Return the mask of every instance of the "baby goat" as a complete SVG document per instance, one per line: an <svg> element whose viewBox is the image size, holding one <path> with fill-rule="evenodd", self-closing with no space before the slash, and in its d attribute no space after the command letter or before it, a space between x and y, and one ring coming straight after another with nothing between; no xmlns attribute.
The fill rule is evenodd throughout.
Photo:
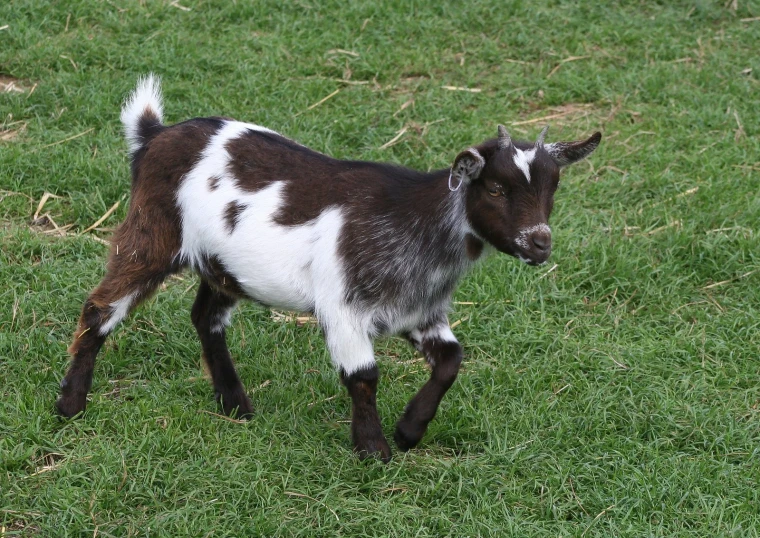
<svg viewBox="0 0 760 538"><path fill-rule="evenodd" d="M96 356L109 332L170 275L190 266L202 279L191 314L219 401L225 413L249 418L253 408L234 368L224 336L235 303L243 297L273 307L316 314L332 358L352 399L351 441L360 457L376 456L386 461L392 456L376 410L377 369L372 341L380 335L402 334L425 356L433 371L429 380L410 401L396 427L394 438L401 451L418 445L441 400L457 376L463 354L446 318L456 283L490 245L531 265L544 263L551 253L551 232L548 223L561 168L586 157L600 144L600 132L583 141L544 144L545 128L534 144L513 141L501 125L496 138L460 152L448 169L425 174L395 165L331 159L261 126L216 117L193 119L169 127L163 124L159 82L152 75L142 80L121 111L132 164L131 202L126 219L114 234L106 276L85 302L70 352L74 359L62 383L57 409L68 418L84 411Z"/></svg>

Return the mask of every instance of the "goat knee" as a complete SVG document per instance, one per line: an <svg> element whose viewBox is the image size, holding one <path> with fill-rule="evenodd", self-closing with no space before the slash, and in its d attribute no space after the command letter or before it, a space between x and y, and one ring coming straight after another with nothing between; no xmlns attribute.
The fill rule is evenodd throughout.
<svg viewBox="0 0 760 538"><path fill-rule="evenodd" d="M434 347L436 352L428 355L430 361L433 367L432 378L438 383L447 389L454 383L458 374L463 358L463 354L462 347L456 342L438 342Z"/></svg>

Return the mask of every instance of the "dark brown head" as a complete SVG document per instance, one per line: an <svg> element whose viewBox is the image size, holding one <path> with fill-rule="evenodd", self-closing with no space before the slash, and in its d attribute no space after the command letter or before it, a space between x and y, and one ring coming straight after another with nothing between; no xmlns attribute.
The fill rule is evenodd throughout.
<svg viewBox="0 0 760 538"><path fill-rule="evenodd" d="M499 125L498 138L466 150L459 154L452 165L451 174L454 187L459 184L465 189L466 209L469 222L474 232L497 249L532 265L545 263L551 252L551 231L547 223L553 207L553 198L559 182L560 169L584 158L595 150L602 137L598 131L585 141L543 143L548 127L543 130L534 144L513 141L504 127Z"/></svg>

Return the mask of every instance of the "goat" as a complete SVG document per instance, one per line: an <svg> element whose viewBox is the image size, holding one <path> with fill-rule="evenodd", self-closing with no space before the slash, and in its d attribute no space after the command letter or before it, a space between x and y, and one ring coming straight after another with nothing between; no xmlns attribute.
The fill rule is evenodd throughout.
<svg viewBox="0 0 760 538"><path fill-rule="evenodd" d="M158 80L152 75L141 79L120 113L129 147L132 176L131 199L126 219L114 234L105 277L85 301L70 352L72 359L56 405L61 416L72 417L85 410L96 357L108 334L169 276L189 267L200 274L200 286L191 313L218 400L226 414L249 418L253 408L233 365L224 335L237 300L243 298L274 307L316 314L332 359L352 400L351 435L354 449L362 459L371 456L387 461L392 457L376 408L377 371L372 341L379 336L401 334L425 356L432 370L430 379L410 401L396 427L394 440L402 451L418 445L444 396L456 378L464 354L448 323L447 313L457 280L492 247L533 265L544 263L551 253L551 232L548 223L561 168L588 156L600 143L601 133L579 142L545 143L546 127L534 143L512 141L504 126L498 126L498 137L458 153L450 168L426 174L391 164L337 160L312 150L263 127L219 117L197 118L166 127L162 120L162 101Z"/></svg>

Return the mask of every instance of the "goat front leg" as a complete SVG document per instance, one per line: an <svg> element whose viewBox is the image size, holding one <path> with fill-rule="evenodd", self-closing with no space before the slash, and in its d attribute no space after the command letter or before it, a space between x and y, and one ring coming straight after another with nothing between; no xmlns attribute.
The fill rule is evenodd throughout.
<svg viewBox="0 0 760 538"><path fill-rule="evenodd" d="M346 387L352 401L351 435L354 450L362 460L371 457L376 457L386 463L390 461L392 453L389 445L384 435L376 405L376 395L379 373L374 358L372 343L368 335L364 335L357 329L342 330L332 328L325 330L328 345L334 362L340 373L342 382Z"/></svg>
<svg viewBox="0 0 760 538"><path fill-rule="evenodd" d="M432 369L431 377L408 404L396 427L394 439L399 449L406 451L416 446L423 437L430 422L434 418L442 398L455 381L463 358L462 348L449 328L448 321L445 320L431 327L413 330L407 337L417 349L424 354Z"/></svg>

